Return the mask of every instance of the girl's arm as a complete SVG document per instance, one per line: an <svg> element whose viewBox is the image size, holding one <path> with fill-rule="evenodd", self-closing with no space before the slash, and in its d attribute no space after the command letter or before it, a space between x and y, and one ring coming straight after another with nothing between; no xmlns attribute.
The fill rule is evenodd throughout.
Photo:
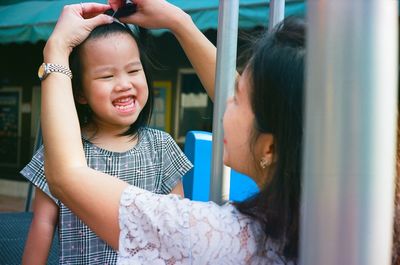
<svg viewBox="0 0 400 265"><path fill-rule="evenodd" d="M180 197L184 198L184 191L182 181L179 181L176 186L172 189L170 193L172 194L176 194L182 196Z"/></svg>
<svg viewBox="0 0 400 265"><path fill-rule="evenodd" d="M82 147L79 123L75 109L70 78L66 75L61 73L51 73L42 83L42 99L41 114L45 155L45 175L52 193L65 204L98 235L114 248L118 250L118 240L119 232L118 217L119 199L123 190L128 184L106 174L88 168ZM43 52L45 62L68 66L68 58L72 48L82 42L93 28L101 24L111 23L112 19L105 15L99 15L110 7L106 4L84 3L80 5L71 5L64 8L55 28L46 45ZM85 20L82 16L93 17ZM106 53L100 56L108 56Z"/></svg>
<svg viewBox="0 0 400 265"><path fill-rule="evenodd" d="M33 217L23 253L22 264L46 264L50 250L58 217L58 206L44 193L40 189L36 188L35 192L35 196L33 204Z"/></svg>

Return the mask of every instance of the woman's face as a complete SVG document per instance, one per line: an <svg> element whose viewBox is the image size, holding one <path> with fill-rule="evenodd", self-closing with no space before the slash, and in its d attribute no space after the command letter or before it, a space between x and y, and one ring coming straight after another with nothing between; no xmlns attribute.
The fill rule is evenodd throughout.
<svg viewBox="0 0 400 265"><path fill-rule="evenodd" d="M254 159L250 148L254 119L254 114L251 107L250 100L250 85L248 72L246 69L243 74L239 77L235 86L235 91L234 96L228 99L225 113L223 118L224 136L224 154L223 158L226 165L241 173L251 176L253 173L251 169L254 167Z"/></svg>
<svg viewBox="0 0 400 265"><path fill-rule="evenodd" d="M81 50L83 94L78 103L89 105L93 112L93 120L99 129L106 128L120 130L126 130L131 124L135 122L146 103L148 98L148 88L147 83L141 62L138 47L135 41L129 34L121 33L117 33L89 40L84 44Z"/></svg>

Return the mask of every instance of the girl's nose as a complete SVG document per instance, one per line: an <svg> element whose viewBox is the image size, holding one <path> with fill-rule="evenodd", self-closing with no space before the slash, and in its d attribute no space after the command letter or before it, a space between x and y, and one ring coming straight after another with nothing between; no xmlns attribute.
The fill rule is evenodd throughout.
<svg viewBox="0 0 400 265"><path fill-rule="evenodd" d="M125 91L131 89L133 86L130 79L126 76L123 76L119 77L117 82L115 88L117 91Z"/></svg>

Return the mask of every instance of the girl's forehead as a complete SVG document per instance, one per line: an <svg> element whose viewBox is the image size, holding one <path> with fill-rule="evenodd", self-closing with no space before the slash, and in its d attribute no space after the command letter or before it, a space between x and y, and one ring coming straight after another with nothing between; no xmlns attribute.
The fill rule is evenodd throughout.
<svg viewBox="0 0 400 265"><path fill-rule="evenodd" d="M136 41L135 39L130 33L122 31L116 31L112 32L107 32L101 35L100 35L93 37L89 37L83 44L83 45L88 44L107 43L118 41L120 41L122 39L128 39L135 43L136 45Z"/></svg>
<svg viewBox="0 0 400 265"><path fill-rule="evenodd" d="M119 32L113 32L115 33L105 35L97 36L93 38L87 40L81 47L81 52L90 54L96 54L96 56L101 55L100 51L110 53L114 52L118 50L124 50L129 53L129 51L135 51L136 54L139 49L135 39L127 33Z"/></svg>

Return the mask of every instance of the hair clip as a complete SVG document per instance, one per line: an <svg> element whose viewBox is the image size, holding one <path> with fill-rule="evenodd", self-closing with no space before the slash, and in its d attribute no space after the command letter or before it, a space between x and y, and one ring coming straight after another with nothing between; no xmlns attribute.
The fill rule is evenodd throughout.
<svg viewBox="0 0 400 265"><path fill-rule="evenodd" d="M119 8L115 11L114 11L111 9L105 11L104 14L106 14L114 18L119 19L119 18L128 16L136 12L137 5L131 2L133 1L129 0L126 0L124 5Z"/></svg>

